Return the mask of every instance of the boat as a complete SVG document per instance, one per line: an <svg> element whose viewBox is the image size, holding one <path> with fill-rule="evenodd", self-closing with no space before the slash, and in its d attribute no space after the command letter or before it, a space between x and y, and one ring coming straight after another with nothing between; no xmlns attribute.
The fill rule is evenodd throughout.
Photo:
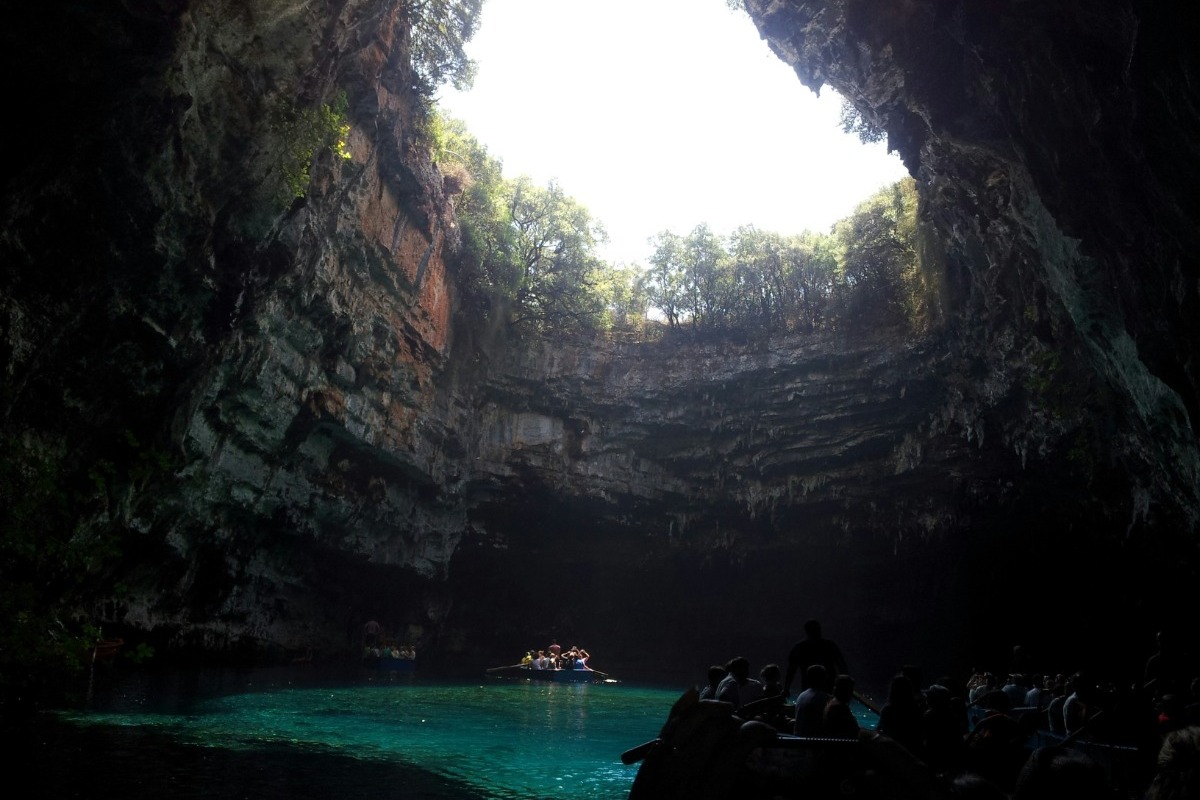
<svg viewBox="0 0 1200 800"><path fill-rule="evenodd" d="M93 650L93 661L105 661L114 659L124 645L124 640L120 638L114 638L116 639L102 640L96 643Z"/></svg>
<svg viewBox="0 0 1200 800"><path fill-rule="evenodd" d="M388 655L379 657L377 668L383 671L406 672L414 672L416 667L416 658L395 657Z"/></svg>
<svg viewBox="0 0 1200 800"><path fill-rule="evenodd" d="M606 673L591 669L534 669L531 665L517 664L487 669L487 674L492 677L562 683L586 683L611 681L610 676Z"/></svg>

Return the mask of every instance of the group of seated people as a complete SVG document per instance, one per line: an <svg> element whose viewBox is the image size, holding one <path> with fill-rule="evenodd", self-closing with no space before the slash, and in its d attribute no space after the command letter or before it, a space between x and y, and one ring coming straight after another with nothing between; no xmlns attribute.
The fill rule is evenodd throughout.
<svg viewBox="0 0 1200 800"><path fill-rule="evenodd" d="M520 664L538 670L555 670L559 669L576 670L591 670L587 663L590 655L585 649L575 646L564 652L559 644L554 643L544 650L537 650L535 655L533 650L529 650L522 659Z"/></svg>
<svg viewBox="0 0 1200 800"><path fill-rule="evenodd" d="M1200 798L1200 679L1194 679L1180 697L1180 686L1136 686L1124 693L1098 683L1082 672L1069 676L1008 674L1003 682L988 672L975 675L966 683L946 676L924 688L918 668L905 666L890 680L886 702L879 709L856 692L854 678L847 674L832 675L826 666L815 664L802 671L801 690L792 703L780 683L778 665L764 666L757 680L750 677L749 661L741 657L711 668L699 698L730 703L742 719L769 723L782 733L818 739L858 739L864 714L856 716L851 706L855 696L878 713L874 728L938 774L968 776L963 785L973 782L996 789L976 796L1024 798L1019 786L1042 778L1029 778L1027 772L1075 772L1081 797L1113 797L1113 778L1105 767L1067 745L1084 733L1110 740L1124 736L1126 756L1136 753L1147 770L1166 764L1192 763L1195 794L1187 796ZM1157 778L1146 798L1179 797L1158 785L1163 779Z"/></svg>
<svg viewBox="0 0 1200 800"><path fill-rule="evenodd" d="M387 658L399 660L416 660L415 648L408 644L400 645L396 643L383 643L364 646L362 655L364 659L376 659Z"/></svg>

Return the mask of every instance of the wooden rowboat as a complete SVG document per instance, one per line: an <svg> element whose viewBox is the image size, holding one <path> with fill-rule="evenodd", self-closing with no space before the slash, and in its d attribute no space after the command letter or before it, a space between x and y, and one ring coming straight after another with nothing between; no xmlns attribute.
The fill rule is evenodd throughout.
<svg viewBox="0 0 1200 800"><path fill-rule="evenodd" d="M579 683L602 682L610 677L605 673L590 669L535 669L530 666L519 664L493 668L487 670L488 675L494 677L565 683Z"/></svg>

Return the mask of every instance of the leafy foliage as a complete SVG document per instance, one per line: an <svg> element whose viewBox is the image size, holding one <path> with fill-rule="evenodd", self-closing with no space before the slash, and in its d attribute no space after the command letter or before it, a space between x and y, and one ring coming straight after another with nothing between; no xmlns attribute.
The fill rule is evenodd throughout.
<svg viewBox="0 0 1200 800"><path fill-rule="evenodd" d="M469 293L486 308L503 308L507 323L523 329L566 331L592 330L607 327L619 320L626 325L645 316L640 284L629 270L615 270L596 254L606 234L587 209L553 181L541 188L525 176L505 180L501 166L459 121L435 116L430 126L433 137L433 155L444 174L465 175L454 180L463 189L455 205L464 243L458 262Z"/></svg>
<svg viewBox="0 0 1200 800"><path fill-rule="evenodd" d="M478 30L483 0L412 0L406 8L412 32L412 61L420 92L430 97L438 86L448 82L458 90L467 90L473 81L476 66L465 54L465 45Z"/></svg>
<svg viewBox="0 0 1200 800"><path fill-rule="evenodd" d="M741 226L727 238L717 236L703 224L684 237L665 231L656 237L646 279L648 302L660 309L669 327L699 330L756 330L765 331L811 330L826 324L826 313L835 284L836 264L831 238L811 233L791 237L759 230L753 226Z"/></svg>
<svg viewBox="0 0 1200 800"><path fill-rule="evenodd" d="M848 313L862 317L870 317L882 324L906 324L914 328L925 327L932 322L935 290L930 276L924 271L918 254L917 195L915 181L905 179L881 190L858 206L851 216L835 225L835 234L841 251L840 274L848 289Z"/></svg>
<svg viewBox="0 0 1200 800"><path fill-rule="evenodd" d="M543 332L611 329L644 330L648 309L655 309L669 330L694 332L801 332L848 327L907 326L916 330L932 323L935 286L920 264L917 237L917 195L911 178L877 192L827 234L782 235L746 225L723 237L703 223L684 236L665 230L653 238L647 267L615 269L596 255L605 233L587 210L556 183L536 187L527 177L505 180L501 166L460 122L435 115L431 124L434 159L461 191L456 207L463 243L458 265L468 292L483 309L502 314L505 322L518 328Z"/></svg>
<svg viewBox="0 0 1200 800"><path fill-rule="evenodd" d="M36 451L13 443L0 454L0 613L6 623L0 627L0 699L4 704L25 701L57 690L58 684L82 669L100 633L93 625L73 619L70 606L77 601L88 575L113 553L112 544L80 527L74 515L108 470L105 465L94 465L89 476L94 485L73 487L59 464L60 453Z"/></svg>
<svg viewBox="0 0 1200 800"><path fill-rule="evenodd" d="M859 110L849 99L843 98L840 111L840 126L843 132L854 135L865 144L873 144L885 140L887 136L887 131L874 123L862 114Z"/></svg>
<svg viewBox="0 0 1200 800"><path fill-rule="evenodd" d="M596 247L607 238L602 226L592 218L586 208L565 193L554 180L544 188L533 185L528 177L522 176L511 183L508 198L509 221L515 233L516 279L514 324L534 324L541 328L595 328L604 310L604 300L600 294L600 274L606 266L595 254Z"/></svg>
<svg viewBox="0 0 1200 800"><path fill-rule="evenodd" d="M352 156L347 147L347 138L350 132L347 95L344 91L339 93L332 104L323 104L315 108L296 107L285 103L277 104L271 113L270 126L281 144L278 161L278 171L284 187L281 198L285 203L305 195L308 190L311 166L316 155L326 148L342 159L348 159Z"/></svg>
<svg viewBox="0 0 1200 800"><path fill-rule="evenodd" d="M808 331L850 326L907 326L916 329L932 323L934 285L921 266L917 244L917 199L914 181L907 179L882 190L862 204L830 234L810 233L789 237L744 225L726 237L717 236L703 224L684 237L665 230L655 238L644 281L647 299L672 329L698 331Z"/></svg>

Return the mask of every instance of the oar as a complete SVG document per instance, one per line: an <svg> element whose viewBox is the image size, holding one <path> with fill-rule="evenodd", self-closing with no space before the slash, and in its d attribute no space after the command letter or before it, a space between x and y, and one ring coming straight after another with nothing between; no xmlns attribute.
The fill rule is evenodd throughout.
<svg viewBox="0 0 1200 800"><path fill-rule="evenodd" d="M1086 720L1075 730L1058 743L1058 746L1067 746L1073 743L1083 735L1093 723L1101 719L1104 715L1104 710L1102 709Z"/></svg>
<svg viewBox="0 0 1200 800"><path fill-rule="evenodd" d="M623 764L630 765L642 760L652 750L662 742L658 737L628 750L621 754L621 760Z"/></svg>
<svg viewBox="0 0 1200 800"><path fill-rule="evenodd" d="M871 711L877 715L881 713L880 707L867 697L855 689L854 696L858 700Z"/></svg>
<svg viewBox="0 0 1200 800"><path fill-rule="evenodd" d="M517 664L492 668L488 668L485 672L493 672L525 666L524 664Z"/></svg>

